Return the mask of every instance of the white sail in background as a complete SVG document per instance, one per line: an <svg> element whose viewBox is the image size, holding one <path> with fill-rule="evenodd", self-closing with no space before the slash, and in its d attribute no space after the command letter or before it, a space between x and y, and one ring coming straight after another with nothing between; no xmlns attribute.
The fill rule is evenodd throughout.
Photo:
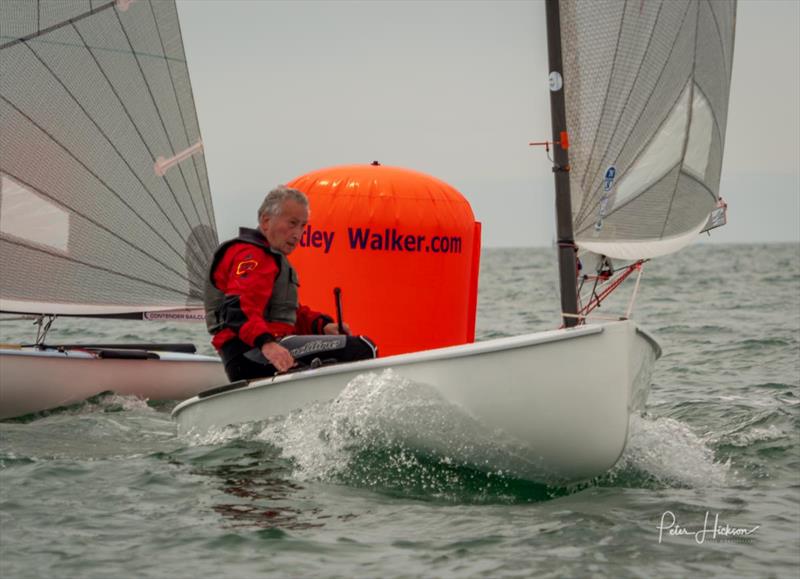
<svg viewBox="0 0 800 579"><path fill-rule="evenodd" d="M649 258L677 251L692 241L706 226L710 214L718 205L721 167L727 117L734 39L736 3L730 0L561 0L560 6L564 72L563 77L569 137L570 180L575 241L582 250L627 259Z"/></svg>
<svg viewBox="0 0 800 579"><path fill-rule="evenodd" d="M206 168L175 3L170 0L125 2L76 0L4 1L0 2L0 216L0 311L54 314L104 315L199 307L208 262L218 242Z"/></svg>

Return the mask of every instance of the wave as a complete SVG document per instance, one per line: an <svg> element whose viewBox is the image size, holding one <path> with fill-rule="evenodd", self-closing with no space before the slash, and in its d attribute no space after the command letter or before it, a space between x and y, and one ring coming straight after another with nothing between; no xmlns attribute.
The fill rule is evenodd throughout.
<svg viewBox="0 0 800 579"><path fill-rule="evenodd" d="M76 415L119 412L153 412L157 406L144 399L134 395L122 395L109 391L104 391L79 402L72 404L31 413L17 417L5 419L1 423L28 423L48 417L63 415Z"/></svg>
<svg viewBox="0 0 800 579"><path fill-rule="evenodd" d="M366 374L356 377L334 401L315 404L277 419L218 429L189 439L193 445L228 444L238 440L260 441L279 449L280 456L292 463L292 477L301 481L323 481L370 489L383 493L418 499L473 503L542 501L577 492L592 486L611 486L649 488L726 486L731 464L716 462L713 449L684 423L670 418L632 417L628 445L619 462L610 472L589 482L560 486L517 476L514 466L520 464L519 446L496 432L489 432L474 419L442 399L431 387L407 380L388 369L380 374Z"/></svg>
<svg viewBox="0 0 800 579"><path fill-rule="evenodd" d="M694 488L723 487L736 482L732 479L730 461L718 462L709 439L699 436L686 424L676 419L665 417L644 417L632 416L628 444L620 460L608 474L597 479L595 483L602 486L619 485L653 488L664 487L672 488L679 487Z"/></svg>

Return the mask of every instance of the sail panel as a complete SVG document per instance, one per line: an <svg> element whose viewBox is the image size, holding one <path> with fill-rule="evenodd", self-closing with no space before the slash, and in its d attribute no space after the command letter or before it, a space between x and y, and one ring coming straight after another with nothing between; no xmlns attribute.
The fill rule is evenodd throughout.
<svg viewBox="0 0 800 579"><path fill-rule="evenodd" d="M68 251L70 214L27 188L0 173L0 188L4 192L0 201L0 230L3 234L25 240L34 244L45 246L60 252Z"/></svg>
<svg viewBox="0 0 800 579"><path fill-rule="evenodd" d="M711 212L717 205L716 199L703 181L699 180L693 175L681 171L672 196L670 209L664 222L660 238L678 235L687 230L694 230L696 225L705 225Z"/></svg>
<svg viewBox="0 0 800 579"><path fill-rule="evenodd" d="M646 239L653 226L651 222L658 217L662 220L659 226L663 227L664 220L670 209L671 198L670 193L674 190L680 171L680 165L674 165L654 183L648 185L643 193L635 197L636 204L631 200L618 206L614 212L592 221L586 223L583 229L574 230L576 238L587 241L596 241L608 239L612 241L625 240ZM642 212L653 218L646 221L638 218Z"/></svg>
<svg viewBox="0 0 800 579"><path fill-rule="evenodd" d="M673 240L697 229L706 222L717 201L729 95L735 19L735 3L704 0L649 0L637 2L561 0L561 28L564 59L564 87L570 143L570 179L575 237L580 247L621 244L651 253L650 244L664 240L663 247L679 247Z"/></svg>
<svg viewBox="0 0 800 579"><path fill-rule="evenodd" d="M617 179L613 195L609 195L609 208L620 207L625 203L634 199L649 189L674 167L681 163L683 157L686 131L690 117L690 102L691 94L690 87L687 87L668 116L654 134L652 139L645 148L631 164L623 176Z"/></svg>
<svg viewBox="0 0 800 579"><path fill-rule="evenodd" d="M675 30L674 36L657 35L650 38L648 52L637 71L637 79L634 91L627 97L627 112L619 118L613 133L606 136L608 146L603 148L598 141L592 148L594 157L599 160L593 166L574 167L582 173L583 191L578 193L583 196L582 211L574 216L575 223L598 219L603 198L607 199L608 211L617 205L614 188L652 147L651 143L667 131L670 121L685 119L685 109L681 110L681 106L691 95L686 93L688 82L679 84L672 81L676 78L689 78L692 63L687 57L693 45L693 27L688 26L692 19L691 5L678 2L663 6L652 23L665 23ZM606 176L610 167L615 169L617 180L606 181ZM658 176L649 176L649 181L654 182Z"/></svg>
<svg viewBox="0 0 800 579"><path fill-rule="evenodd" d="M691 120L686 147L686 151L683 161L684 170L695 175L701 180L705 180L711 151L713 124L713 118L709 102L705 97L699 87L695 86L691 111Z"/></svg>
<svg viewBox="0 0 800 579"><path fill-rule="evenodd" d="M170 158L200 143L201 139L174 1L118 3L111 1L66 0L32 2L2 1L0 7L3 34L0 40L0 150L0 297L4 311L63 313L79 311L85 314L183 308L200 304L207 265L218 242L204 156L201 149L158 175L155 169L158 158Z"/></svg>

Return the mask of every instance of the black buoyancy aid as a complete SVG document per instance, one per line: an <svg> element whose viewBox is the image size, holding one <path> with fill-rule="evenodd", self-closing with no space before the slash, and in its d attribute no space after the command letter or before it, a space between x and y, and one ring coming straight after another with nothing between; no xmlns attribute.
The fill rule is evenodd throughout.
<svg viewBox="0 0 800 579"><path fill-rule="evenodd" d="M297 274L285 255L271 248L263 234L258 230L247 228L240 228L239 235L235 238L222 243L215 251L211 264L204 291L204 302L207 330L213 335L225 328L221 313L225 293L215 286L214 279L214 271L230 246L236 243L247 243L260 248L276 259L279 270L274 282L272 294L265 307L264 319L270 322L280 322L292 325L296 324L296 313L298 306L298 292L299 282Z"/></svg>

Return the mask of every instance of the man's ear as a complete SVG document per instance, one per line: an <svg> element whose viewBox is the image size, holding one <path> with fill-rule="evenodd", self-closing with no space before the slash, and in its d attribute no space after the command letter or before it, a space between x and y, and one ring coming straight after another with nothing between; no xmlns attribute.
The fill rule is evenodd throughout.
<svg viewBox="0 0 800 579"><path fill-rule="evenodd" d="M264 232L266 231L267 225L270 217L269 214L265 213L259 218L259 228Z"/></svg>

